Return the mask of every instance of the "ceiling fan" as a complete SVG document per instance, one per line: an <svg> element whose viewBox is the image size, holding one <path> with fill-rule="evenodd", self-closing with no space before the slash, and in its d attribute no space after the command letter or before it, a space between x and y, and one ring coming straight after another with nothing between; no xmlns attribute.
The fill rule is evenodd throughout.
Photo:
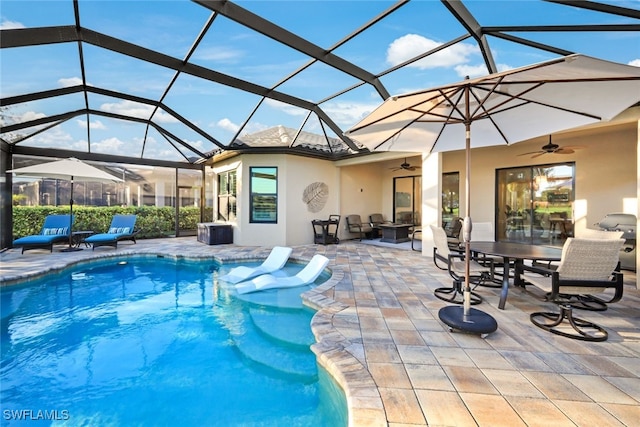
<svg viewBox="0 0 640 427"><path fill-rule="evenodd" d="M532 155L531 158L536 158L545 154L574 154L575 150L585 148L582 146L568 146L562 147L559 145L552 142L552 138L550 134L548 143L542 146L540 150L536 151L519 154L518 156Z"/></svg>
<svg viewBox="0 0 640 427"><path fill-rule="evenodd" d="M413 166L408 163L406 158L405 158L403 163L398 167L389 168L393 171L403 170L414 171L420 168L420 166Z"/></svg>

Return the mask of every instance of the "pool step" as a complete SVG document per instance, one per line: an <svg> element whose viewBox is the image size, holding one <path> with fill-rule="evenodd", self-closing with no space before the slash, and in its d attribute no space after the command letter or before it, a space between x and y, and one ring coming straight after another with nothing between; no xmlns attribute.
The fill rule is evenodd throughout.
<svg viewBox="0 0 640 427"><path fill-rule="evenodd" d="M310 325L314 312L309 309L303 309L282 313L278 313L262 308L251 308L249 312L255 327L267 337L276 341L308 349L315 341Z"/></svg>
<svg viewBox="0 0 640 427"><path fill-rule="evenodd" d="M265 291L256 292L235 296L240 300L248 303L254 306L259 306L277 309L291 309L295 310L304 308L300 294L305 291L312 288L309 286L303 286L286 289L272 289Z"/></svg>
<svg viewBox="0 0 640 427"><path fill-rule="evenodd" d="M309 383L314 382L317 378L317 367L315 355L309 349L303 350L296 346L287 345L275 346L272 340L265 337L253 324L250 320L246 319L244 323L245 328L243 335L234 335L233 339L237 349L245 359L271 375L288 379L293 378L298 381ZM285 346L289 348L280 348Z"/></svg>

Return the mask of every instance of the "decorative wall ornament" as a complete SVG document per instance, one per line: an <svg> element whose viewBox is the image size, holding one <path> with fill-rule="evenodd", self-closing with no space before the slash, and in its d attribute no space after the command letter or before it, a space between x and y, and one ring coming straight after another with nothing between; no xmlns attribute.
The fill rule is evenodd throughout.
<svg viewBox="0 0 640 427"><path fill-rule="evenodd" d="M322 182L315 182L308 185L304 190L302 200L307 206L308 211L314 213L321 211L324 207L327 201L329 193L328 185Z"/></svg>

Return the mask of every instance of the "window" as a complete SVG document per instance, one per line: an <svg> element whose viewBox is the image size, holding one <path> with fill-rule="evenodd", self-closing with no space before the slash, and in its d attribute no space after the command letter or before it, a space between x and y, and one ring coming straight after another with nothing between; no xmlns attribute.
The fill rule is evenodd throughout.
<svg viewBox="0 0 640 427"><path fill-rule="evenodd" d="M442 219L443 225L449 223L453 217L460 217L459 206L459 172L442 173Z"/></svg>
<svg viewBox="0 0 640 427"><path fill-rule="evenodd" d="M250 167L250 223L277 223L277 167Z"/></svg>
<svg viewBox="0 0 640 427"><path fill-rule="evenodd" d="M221 221L236 222L236 195L237 188L236 169L218 174L218 212L217 219Z"/></svg>

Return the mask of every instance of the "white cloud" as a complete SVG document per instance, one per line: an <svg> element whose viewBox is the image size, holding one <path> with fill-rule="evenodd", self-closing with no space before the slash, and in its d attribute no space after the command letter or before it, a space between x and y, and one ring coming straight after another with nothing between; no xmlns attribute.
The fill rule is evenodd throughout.
<svg viewBox="0 0 640 427"><path fill-rule="evenodd" d="M4 30L5 29L17 29L26 28L25 25L19 22L6 20L7 19L3 19L0 23L0 29Z"/></svg>
<svg viewBox="0 0 640 427"><path fill-rule="evenodd" d="M389 46L387 50L387 62L393 66L397 65L423 53L436 48L442 44L435 41L416 34L408 34L393 41ZM474 45L463 43L458 43L416 62L412 63L410 67L422 69L428 69L440 67L452 67L470 62L470 57L479 53L479 49Z"/></svg>
<svg viewBox="0 0 640 427"><path fill-rule="evenodd" d="M70 87L80 85L82 85L82 79L78 77L72 77L70 78L59 78L58 83L63 87Z"/></svg>
<svg viewBox="0 0 640 427"><path fill-rule="evenodd" d="M153 106L125 100L117 103L105 103L100 106L100 110L102 111L145 119L149 119L149 118L153 112L154 107ZM176 123L178 120L169 114L162 111L163 110L158 110L154 116L154 121L161 123Z"/></svg>
<svg viewBox="0 0 640 427"><path fill-rule="evenodd" d="M635 59L629 62L628 65L639 67L640 67L640 57L639 59Z"/></svg>
<svg viewBox="0 0 640 427"><path fill-rule="evenodd" d="M483 64L478 65L459 65L454 67L455 72L456 70L457 75L463 78L467 76L471 78L482 76L488 74L487 67Z"/></svg>
<svg viewBox="0 0 640 427"><path fill-rule="evenodd" d="M5 126L14 125L12 124L21 123L45 117L47 116L42 113L38 113L31 111L13 114L10 114L10 111L8 109L3 111L0 115L0 125Z"/></svg>
<svg viewBox="0 0 640 427"><path fill-rule="evenodd" d="M376 107L380 105L380 101L368 103L348 102L328 102L322 105L323 110L338 124L342 126L348 127L352 126L361 120L373 111Z"/></svg>
<svg viewBox="0 0 640 427"><path fill-rule="evenodd" d="M58 126L57 126L45 132L41 133L29 139L29 145L51 148L58 148L70 150L86 151L86 141L74 141L73 137L70 134L63 130Z"/></svg>
<svg viewBox="0 0 640 427"><path fill-rule="evenodd" d="M32 112L34 111L30 111L22 113L16 118L15 122L20 123L46 117L46 114L42 113Z"/></svg>
<svg viewBox="0 0 640 427"><path fill-rule="evenodd" d="M506 64L496 64L496 66L499 72L501 72L509 70L514 69L514 67Z"/></svg>
<svg viewBox="0 0 640 427"><path fill-rule="evenodd" d="M201 152L204 146L204 142L201 140L195 140L183 139L183 142L190 146L195 148L199 150Z"/></svg>
<svg viewBox="0 0 640 427"><path fill-rule="evenodd" d="M293 116L305 116L309 113L307 110L278 101L273 99L267 98L264 103L266 105L283 112L286 114Z"/></svg>
<svg viewBox="0 0 640 427"><path fill-rule="evenodd" d="M270 126L262 123L254 122L249 122L243 129L243 135L246 135L251 134L265 130L273 126Z"/></svg>
<svg viewBox="0 0 640 427"><path fill-rule="evenodd" d="M124 144L124 142L119 139L115 137L105 139L98 141L92 141L92 150L96 152L109 153L115 154L116 153L122 154L125 153L121 150ZM132 153L128 153L129 155Z"/></svg>
<svg viewBox="0 0 640 427"><path fill-rule="evenodd" d="M232 63L245 56L243 52L235 49L224 47L217 46L215 47L206 48L202 49L198 49L195 54L195 58L202 60L210 61L214 61L228 63Z"/></svg>
<svg viewBox="0 0 640 427"><path fill-rule="evenodd" d="M222 129L230 132L235 133L239 130L240 126L234 123L230 120L227 118L226 118L219 120L214 126L216 126Z"/></svg>
<svg viewBox="0 0 640 427"><path fill-rule="evenodd" d="M106 130L107 128L100 120L97 120L89 122L90 129L97 130ZM85 129L86 129L87 125L87 121L85 120L77 119L76 121L79 126Z"/></svg>

